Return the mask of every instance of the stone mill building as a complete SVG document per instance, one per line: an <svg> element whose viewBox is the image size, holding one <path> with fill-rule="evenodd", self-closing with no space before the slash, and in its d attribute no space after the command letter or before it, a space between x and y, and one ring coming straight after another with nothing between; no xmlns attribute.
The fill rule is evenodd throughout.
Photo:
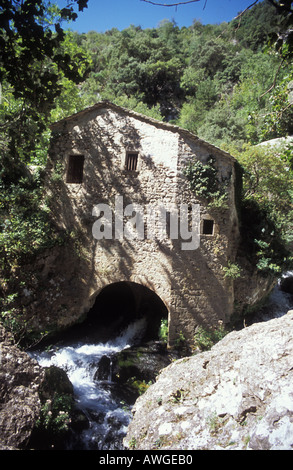
<svg viewBox="0 0 293 470"><path fill-rule="evenodd" d="M233 157L185 130L170 124L164 123L104 101L53 124L48 163L48 191L54 202L55 221L59 229L69 236L70 244L56 248L39 261L39 268L46 286L47 317L60 329L85 317L88 312L99 317L99 328L108 322L117 330L123 321L143 317L147 319L147 329L154 331L162 317L168 318L170 345L181 335L190 341L198 325L217 327L219 322L228 323L234 309L234 284L232 279L226 276L224 268L235 261L239 236L239 225L235 199L236 163ZM220 207L199 196L190 187L185 170L190 161L206 164L212 160L216 174L217 184L225 191L225 204Z"/></svg>

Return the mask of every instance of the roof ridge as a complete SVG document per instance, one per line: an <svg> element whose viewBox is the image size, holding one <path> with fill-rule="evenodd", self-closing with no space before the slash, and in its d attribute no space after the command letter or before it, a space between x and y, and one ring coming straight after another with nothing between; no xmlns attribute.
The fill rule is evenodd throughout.
<svg viewBox="0 0 293 470"><path fill-rule="evenodd" d="M89 112L105 107L111 108L115 110L121 111L130 116L132 116L157 126L162 127L171 131L176 132L183 134L212 149L215 149L227 157L235 161L237 160L231 155L227 152L214 145L209 143L186 129L179 126L150 117L138 112L121 106L113 103L106 99L98 102L93 105L86 108L80 111L62 119L50 125L50 129L52 130L65 122L69 122Z"/></svg>

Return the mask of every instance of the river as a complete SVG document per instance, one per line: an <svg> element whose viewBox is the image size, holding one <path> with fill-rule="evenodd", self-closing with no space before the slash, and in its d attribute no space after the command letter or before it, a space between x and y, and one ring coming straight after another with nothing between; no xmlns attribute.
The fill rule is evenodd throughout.
<svg viewBox="0 0 293 470"><path fill-rule="evenodd" d="M106 381L96 380L95 376L100 361L103 356L110 357L128 347L138 343L146 327L145 319L141 319L130 325L116 338L105 342L86 342L81 340L60 346L59 344L44 351L35 351L30 353L38 362L41 366L46 367L53 365L57 366L65 370L73 386L77 407L81 409L88 419L89 423L88 429L84 430L69 444L68 449L93 450L110 450L123 449L123 438L126 433L127 427L131 419L131 406L123 401L117 392L116 384L112 382L111 373ZM293 296L282 291L276 286L265 307L261 308L253 317L249 324L264 321L284 315L289 310L293 308Z"/></svg>
<svg viewBox="0 0 293 470"><path fill-rule="evenodd" d="M89 423L89 428L85 430L68 445L68 449L93 450L108 450L123 449L122 441L131 418L131 407L121 399L116 391L117 384L113 383L109 374L108 380L99 381L94 378L101 358L105 356L110 357L137 342L144 331L146 323L144 319L140 319L130 325L116 338L107 342L101 342L96 344L80 341L62 346L58 345L52 347L48 350L31 352L30 355L37 360L42 367L57 366L66 371L67 375L73 386L77 408L81 409L88 419Z"/></svg>

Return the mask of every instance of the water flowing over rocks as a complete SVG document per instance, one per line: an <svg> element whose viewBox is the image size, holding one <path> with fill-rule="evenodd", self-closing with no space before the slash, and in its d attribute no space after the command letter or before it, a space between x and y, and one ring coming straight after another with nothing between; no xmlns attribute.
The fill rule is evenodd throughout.
<svg viewBox="0 0 293 470"><path fill-rule="evenodd" d="M282 317L252 325L240 331L231 332L210 350L191 357L181 359L171 364L161 372L156 381L136 402L133 409L133 419L130 424L124 443L128 448L141 450L160 449L215 450L219 449L232 450L287 450L293 448L293 392L292 388L293 372L293 309Z"/></svg>
<svg viewBox="0 0 293 470"><path fill-rule="evenodd" d="M292 387L293 365L293 309L281 317L254 324L240 331L235 331L229 334L209 351L176 360L160 372L155 383L136 401L132 409L133 417L124 433L125 448L146 450L157 449L210 449L244 449L293 449L293 392ZM58 391L63 394L71 394L71 385L65 376L60 383L61 373L53 364L50 369L42 367L26 353L13 344L12 339L0 326L0 449L20 449L33 448L31 437L40 416L43 400L52 397L54 383L58 380ZM120 443L121 431L115 429L120 414L116 408L104 413L101 420L110 426L106 444L110 450ZM87 430L89 424L80 413L75 419L75 426L79 431L95 433L95 428ZM109 383L109 387L123 387L127 384ZM48 370L53 376L48 387ZM81 348L87 356L89 347L85 346ZM132 358L134 353L130 347L128 352ZM144 356L141 350L136 360ZM73 356L75 351L69 348Z"/></svg>

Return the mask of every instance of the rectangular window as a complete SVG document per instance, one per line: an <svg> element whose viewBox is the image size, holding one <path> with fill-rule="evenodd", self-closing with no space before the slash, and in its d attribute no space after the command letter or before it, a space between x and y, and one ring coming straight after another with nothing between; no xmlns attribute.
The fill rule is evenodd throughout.
<svg viewBox="0 0 293 470"><path fill-rule="evenodd" d="M81 184L83 181L84 155L70 155L69 158L68 165L66 182L69 183Z"/></svg>
<svg viewBox="0 0 293 470"><path fill-rule="evenodd" d="M126 164L125 166L127 171L135 171L137 170L138 160L138 153L134 152L128 152L126 156Z"/></svg>
<svg viewBox="0 0 293 470"><path fill-rule="evenodd" d="M207 235L213 235L214 227L214 220L208 219L204 219L203 222L202 230L202 234Z"/></svg>

